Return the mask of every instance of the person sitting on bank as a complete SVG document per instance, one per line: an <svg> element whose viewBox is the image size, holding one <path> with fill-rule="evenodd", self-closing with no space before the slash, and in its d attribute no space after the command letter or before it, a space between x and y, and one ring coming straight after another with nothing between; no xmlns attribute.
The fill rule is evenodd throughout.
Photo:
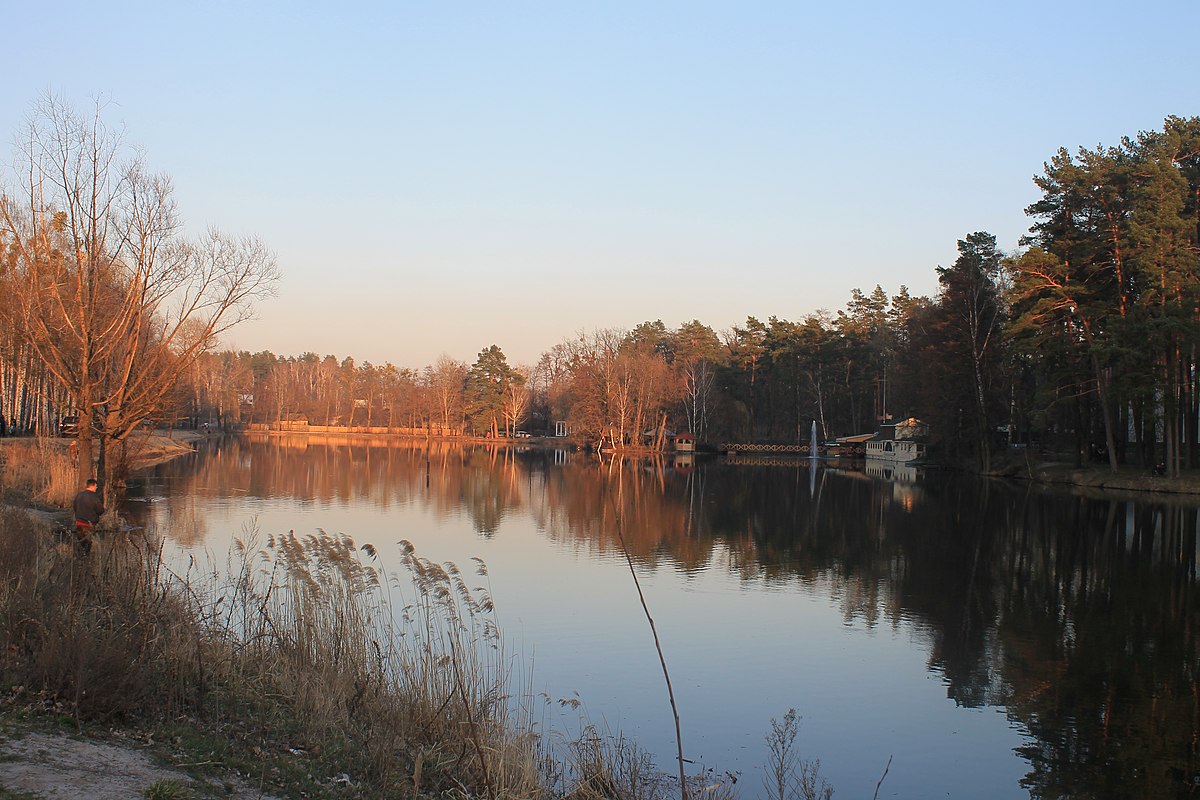
<svg viewBox="0 0 1200 800"><path fill-rule="evenodd" d="M75 496L73 504L76 537L84 552L90 552L92 541L92 533L104 512L103 498L98 491L98 482L94 479L88 479L84 489Z"/></svg>

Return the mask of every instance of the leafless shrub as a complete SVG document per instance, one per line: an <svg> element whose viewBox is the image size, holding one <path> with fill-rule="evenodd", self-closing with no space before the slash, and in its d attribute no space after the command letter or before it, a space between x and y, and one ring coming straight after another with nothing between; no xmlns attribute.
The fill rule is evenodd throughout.
<svg viewBox="0 0 1200 800"><path fill-rule="evenodd" d="M677 783L656 767L650 755L629 740L619 735L600 735L593 726L587 726L576 741L571 742L567 750L569 773L573 781L570 794L583 800L664 800L678 793Z"/></svg>
<svg viewBox="0 0 1200 800"><path fill-rule="evenodd" d="M764 779L764 788L768 800L831 800L833 793L832 788L820 774L820 760L806 760L801 758L796 742L799 730L799 717L794 709L789 709L781 720L772 718L770 731L765 738L769 753Z"/></svg>
<svg viewBox="0 0 1200 800"><path fill-rule="evenodd" d="M568 743L563 754L562 770L545 783L554 794L587 800L665 800L680 796L678 777L659 769L650 754L619 733L603 733L587 723L578 738ZM710 770L701 770L688 776L687 796L709 800L728 800L737 796L733 777L727 773L717 774Z"/></svg>

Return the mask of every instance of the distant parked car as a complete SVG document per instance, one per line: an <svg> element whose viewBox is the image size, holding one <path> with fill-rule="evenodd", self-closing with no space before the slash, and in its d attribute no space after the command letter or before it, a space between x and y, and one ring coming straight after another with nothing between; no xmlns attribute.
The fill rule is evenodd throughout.
<svg viewBox="0 0 1200 800"><path fill-rule="evenodd" d="M519 430L514 433L515 438L529 438L530 434L526 431L522 430Z"/></svg>
<svg viewBox="0 0 1200 800"><path fill-rule="evenodd" d="M79 417L73 415L64 417L60 420L59 427L59 432L60 436L71 437L78 435Z"/></svg>

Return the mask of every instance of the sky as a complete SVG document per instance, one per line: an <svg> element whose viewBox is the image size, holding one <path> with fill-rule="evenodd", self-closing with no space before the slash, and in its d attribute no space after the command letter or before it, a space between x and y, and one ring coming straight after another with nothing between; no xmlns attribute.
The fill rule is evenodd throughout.
<svg viewBox="0 0 1200 800"><path fill-rule="evenodd" d="M6 3L0 129L11 142L39 96L51 91L85 111L102 97L105 118L144 150L148 165L171 175L187 226L258 235L275 251L282 275L277 294L227 336L227 346L292 356L307 351L419 369L444 354L471 363L480 350L499 344L513 364L533 364L546 349L580 333L660 319L671 329L695 318L721 332L752 317L799 320L816 311L843 309L854 288L936 294L936 267L954 262L957 240L984 229L1011 251L1029 227L1023 209L1038 197L1032 178L1058 149L1115 145L1124 136L1161 127L1164 117L1200 115L1199 3L1194 0L857 3L560 2L536 3Z"/></svg>

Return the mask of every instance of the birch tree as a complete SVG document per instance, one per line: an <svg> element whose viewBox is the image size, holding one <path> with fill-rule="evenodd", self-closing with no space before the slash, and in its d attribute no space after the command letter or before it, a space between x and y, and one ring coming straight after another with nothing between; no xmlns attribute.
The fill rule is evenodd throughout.
<svg viewBox="0 0 1200 800"><path fill-rule="evenodd" d="M508 380L504 387L502 411L507 435L512 436L517 430L526 417L531 399L530 377L532 373L532 369L526 366L518 366L513 368Z"/></svg>
<svg viewBox="0 0 1200 800"><path fill-rule="evenodd" d="M461 426L463 407L463 387L467 376L468 368L466 364L443 353L433 365L425 368L423 376L424 384L431 399L431 418L436 418L440 424L442 435L447 435Z"/></svg>

